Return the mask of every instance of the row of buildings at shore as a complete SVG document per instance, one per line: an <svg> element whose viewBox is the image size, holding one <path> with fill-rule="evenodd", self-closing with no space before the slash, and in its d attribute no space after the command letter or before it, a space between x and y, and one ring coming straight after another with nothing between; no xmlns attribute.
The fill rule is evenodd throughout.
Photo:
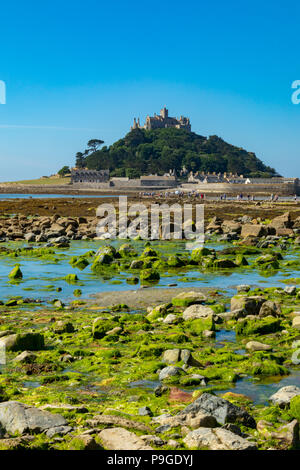
<svg viewBox="0 0 300 470"><path fill-rule="evenodd" d="M109 170L95 170L79 169L73 168L71 174L71 184L74 188L87 189L96 189L103 190L107 189L116 190L157 190L179 188L192 191L222 193L222 192L233 193L247 192L248 193L277 193L287 195L300 195L300 184L298 178L285 178L281 177L265 178L248 178L241 175L221 173L200 173L196 174L190 173L184 182L178 180L173 170L163 176L155 175L146 175L139 178L133 179L125 177L110 177Z"/></svg>

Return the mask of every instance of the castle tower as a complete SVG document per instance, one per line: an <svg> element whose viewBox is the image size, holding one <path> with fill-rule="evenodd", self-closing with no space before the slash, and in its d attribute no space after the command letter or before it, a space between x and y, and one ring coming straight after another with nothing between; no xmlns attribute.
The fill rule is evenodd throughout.
<svg viewBox="0 0 300 470"><path fill-rule="evenodd" d="M164 107L164 108L160 110L160 114L163 119L167 119L168 117L168 111L166 107Z"/></svg>

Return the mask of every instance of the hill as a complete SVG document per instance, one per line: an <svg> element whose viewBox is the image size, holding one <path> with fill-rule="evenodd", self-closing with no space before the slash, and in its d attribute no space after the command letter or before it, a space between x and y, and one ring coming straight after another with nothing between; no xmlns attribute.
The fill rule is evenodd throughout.
<svg viewBox="0 0 300 470"><path fill-rule="evenodd" d="M218 136L205 137L183 129L171 128L153 130L137 129L130 131L127 135L110 146L90 153L82 160L82 165L90 169L109 169L112 176L121 176L138 177L142 175L157 173L161 175L174 168L178 174L184 165L188 171L223 172L230 172L252 177L266 177L279 176L274 169L267 166L253 153L227 143Z"/></svg>

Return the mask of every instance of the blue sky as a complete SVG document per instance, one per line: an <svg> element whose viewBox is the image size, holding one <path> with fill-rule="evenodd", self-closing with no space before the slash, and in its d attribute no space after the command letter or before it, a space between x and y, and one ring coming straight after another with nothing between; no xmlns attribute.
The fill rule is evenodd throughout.
<svg viewBox="0 0 300 470"><path fill-rule="evenodd" d="M89 0L13 1L1 5L0 53L0 80L5 81L7 89L7 103L0 106L0 181L27 179L55 173L64 165L73 165L75 152L86 149L86 142L92 138L101 138L108 145L128 131L134 116L144 119L146 115L158 112L163 105L167 105L171 116L185 115L190 117L193 131L203 135L216 134L233 144L254 152L267 164L277 169L282 175L300 177L298 161L300 153L299 137L300 121L300 106L291 103L292 82L300 78L299 41L300 3L293 1L202 1L154 0L150 2L113 0L109 2Z"/></svg>

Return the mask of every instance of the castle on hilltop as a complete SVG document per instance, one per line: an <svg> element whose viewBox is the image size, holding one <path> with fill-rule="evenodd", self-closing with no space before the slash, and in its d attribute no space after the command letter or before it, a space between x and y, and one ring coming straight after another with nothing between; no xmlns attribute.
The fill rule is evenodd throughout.
<svg viewBox="0 0 300 470"><path fill-rule="evenodd" d="M179 119L173 117L169 117L168 113L168 109L164 108L160 110L160 114L152 116L147 115L146 120L144 126L140 126L140 119L134 118L133 125L131 126L131 130L139 128L143 128L149 130L160 128L167 128L172 127L180 129L185 129L191 132L191 126L189 118L181 116Z"/></svg>

